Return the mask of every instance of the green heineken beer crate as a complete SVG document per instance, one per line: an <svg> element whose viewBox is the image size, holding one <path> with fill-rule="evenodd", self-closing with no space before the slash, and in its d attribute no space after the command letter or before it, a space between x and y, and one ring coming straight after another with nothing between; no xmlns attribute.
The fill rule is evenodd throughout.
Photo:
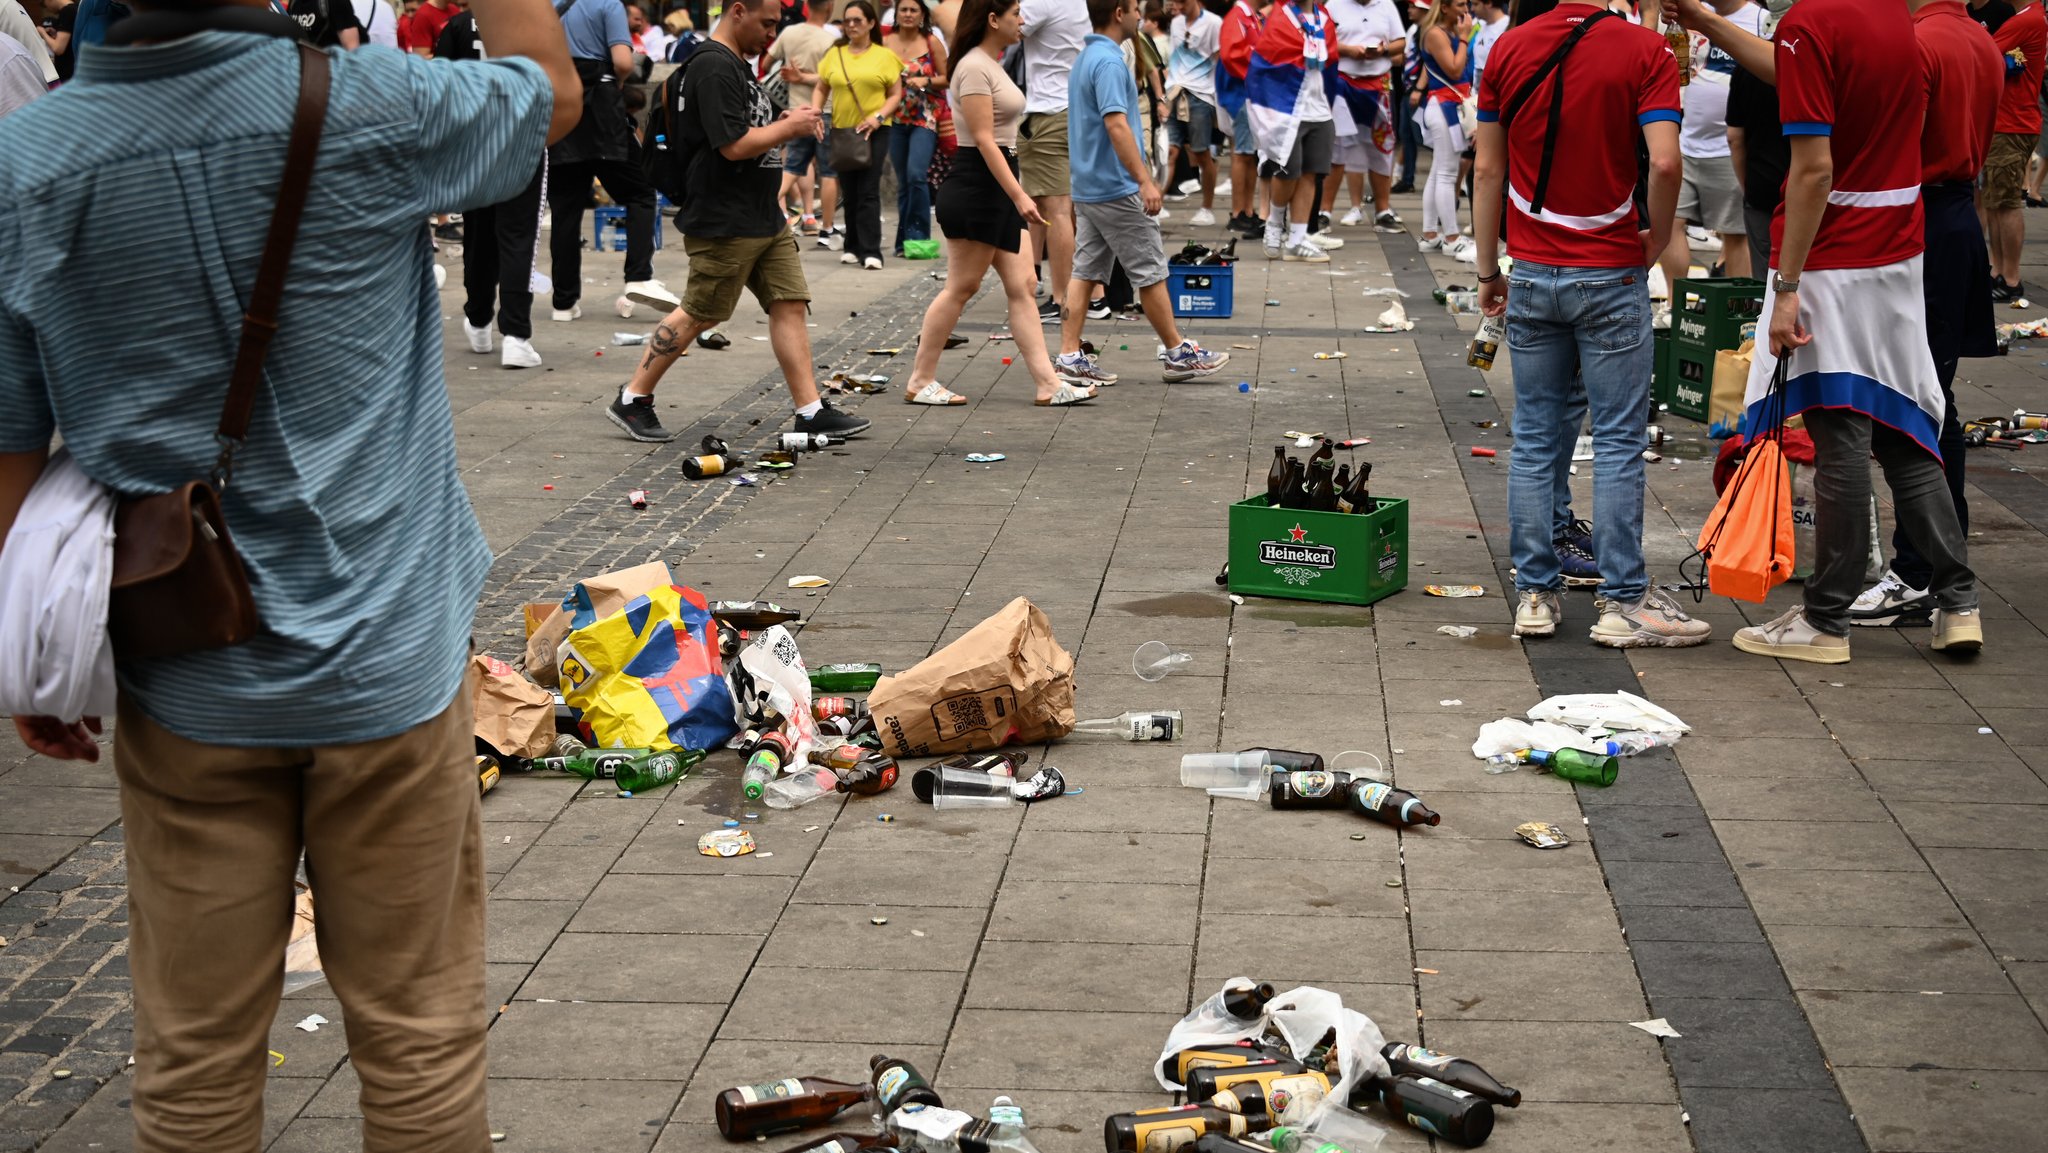
<svg viewBox="0 0 2048 1153"><path fill-rule="evenodd" d="M1408 576L1408 504L1403 498L1374 498L1375 512L1361 514L1271 508L1262 494L1231 506L1228 525L1229 591L1242 594L1360 605L1371 604L1406 587Z"/></svg>

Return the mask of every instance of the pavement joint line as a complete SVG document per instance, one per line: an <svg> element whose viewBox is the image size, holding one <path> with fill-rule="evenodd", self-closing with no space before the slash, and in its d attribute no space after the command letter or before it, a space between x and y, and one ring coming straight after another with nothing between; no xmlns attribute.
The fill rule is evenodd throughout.
<svg viewBox="0 0 2048 1153"><path fill-rule="evenodd" d="M1809 1093L1808 1110L1793 1124L1758 1127L1753 1113L1735 1108L1734 1099L1711 1091L1717 1078L1696 1073L1698 1062L1674 1063L1669 1040L1659 1043L1669 1074L1689 1115L1688 1134L1697 1153L1775 1153L1867 1153L1869 1147L1826 1060L1821 1061L1830 1090L1817 1091L1791 1077L1783 1088ZM1627 936L1630 906L1614 896L1614 880L1646 862L1613 859L1600 852L1599 828L1590 823L1647 818L1622 812L1646 806L1615 804L1585 814L1596 860L1602 872L1646 1004L1655 1015L1659 1002L1684 998L1678 947L1645 957ZM1649 691L1635 678L1625 649L1566 652L1558 648L1577 639L1562 636L1521 646L1543 695L1585 690L1585 669L1596 668L1614 685L1647 696ZM1781 998L1742 998L1725 1003L1695 1002L1722 1010L1775 1004L1773 1024L1783 1030L1797 1030L1811 1040L1816 1058L1822 1051L1768 935L1764 932L1716 832L1714 838L1717 862L1685 862L1689 867L1724 878L1738 890L1787 994ZM1454 445L1458 439L1453 412L1464 406L1485 406L1501 428L1512 428L1489 380L1485 397L1468 397L1470 368L1425 355L1423 367ZM1480 517L1510 607L1514 602L1504 502ZM1651 764L1680 776L1689 805L1670 805L1715 832L1688 778L1667 749L1629 759L1631 764ZM1488 492L1506 480L1501 467L1478 468L1499 458L1459 457L1468 492ZM1396 283L1425 300L1435 285L1432 270L1420 262L1415 266L1396 265ZM1418 309L1417 331L1462 335L1454 320L1441 308ZM1737 1055L1703 1048L1697 1056L1728 1063ZM1556 684L1569 665L1572 685L1567 691ZM1381 238L1393 264L1394 239ZM1690 1022L1680 1022L1681 1030L1700 1027ZM1592 791L1575 783L1575 795ZM1673 947L1698 943L1665 942Z"/></svg>

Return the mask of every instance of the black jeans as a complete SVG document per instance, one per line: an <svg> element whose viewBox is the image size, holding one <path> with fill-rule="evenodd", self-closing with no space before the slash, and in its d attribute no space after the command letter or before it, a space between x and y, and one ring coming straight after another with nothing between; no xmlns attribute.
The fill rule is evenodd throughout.
<svg viewBox="0 0 2048 1153"><path fill-rule="evenodd" d="M880 126L870 137L871 164L864 169L839 173L839 178L846 231L844 251L862 259L871 257L879 259L884 255L882 235L880 186L889 156L891 126Z"/></svg>
<svg viewBox="0 0 2048 1153"><path fill-rule="evenodd" d="M505 201L466 213L462 260L466 320L479 329L491 324L495 307L500 331L504 336L531 339L531 271L538 232L543 166L536 165L534 176L525 189Z"/></svg>
<svg viewBox="0 0 2048 1153"><path fill-rule="evenodd" d="M600 181L613 202L626 209L627 248L623 278L628 282L653 279L652 257L657 193L638 167L630 162L595 161L556 165L549 171L548 186L552 218L550 245L554 308L569 309L581 297L581 258L584 211L592 206L591 180Z"/></svg>

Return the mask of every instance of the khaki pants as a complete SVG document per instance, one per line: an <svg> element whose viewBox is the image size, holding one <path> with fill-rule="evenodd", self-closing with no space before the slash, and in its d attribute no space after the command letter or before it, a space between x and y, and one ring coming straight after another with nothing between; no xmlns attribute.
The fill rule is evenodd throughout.
<svg viewBox="0 0 2048 1153"><path fill-rule="evenodd" d="M269 1030L278 1009L297 862L303 849L315 896L317 938L328 981L343 1006L350 1057L360 1076L364 1149L370 1153L481 1153L491 1147L485 1109L484 889L478 783L473 769L470 695L466 688L442 715L398 736L360 744L296 749L247 749L198 744L167 732L123 699L114 748L124 823L130 909L130 959L135 1001L133 1113L138 1153L255 1153L260 1147Z"/></svg>

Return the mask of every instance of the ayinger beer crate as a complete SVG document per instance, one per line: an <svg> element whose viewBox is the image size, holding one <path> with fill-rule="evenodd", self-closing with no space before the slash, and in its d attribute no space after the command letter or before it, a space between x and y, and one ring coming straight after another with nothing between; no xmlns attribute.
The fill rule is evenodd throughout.
<svg viewBox="0 0 2048 1153"><path fill-rule="evenodd" d="M1359 605L1372 604L1406 587L1408 576L1408 504L1404 499L1375 497L1375 511L1351 514L1270 507L1262 494L1231 506L1228 525L1229 591L1242 594Z"/></svg>

